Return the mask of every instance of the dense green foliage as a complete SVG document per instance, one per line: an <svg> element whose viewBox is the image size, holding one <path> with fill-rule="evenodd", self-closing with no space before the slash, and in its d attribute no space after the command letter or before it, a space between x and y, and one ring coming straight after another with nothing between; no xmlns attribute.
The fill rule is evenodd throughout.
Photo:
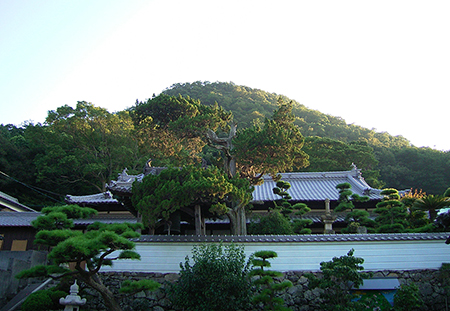
<svg viewBox="0 0 450 311"><path fill-rule="evenodd" d="M157 165L173 165L178 166L196 163L200 161L199 155L207 143L206 134L208 130L214 131L227 129L232 116L230 112L226 112L223 108L216 105L209 106L201 104L199 100L188 97L172 96L161 94L144 102L136 102L135 106L131 107L129 111L132 117L136 131L136 135L146 144L144 150L155 160Z"/></svg>
<svg viewBox="0 0 450 311"><path fill-rule="evenodd" d="M314 172L321 171L333 171L346 170L351 167L353 163L357 165L363 171L365 180L374 188L382 187L382 183L379 179L378 162L375 156L374 149L367 142L362 140L346 143L335 139L316 137L306 137L303 151L309 155L309 159L310 165L298 171Z"/></svg>
<svg viewBox="0 0 450 311"><path fill-rule="evenodd" d="M278 211L277 210L273 210L264 215L259 215L254 218L248 225L248 233L254 235L268 234L279 235L284 235L295 234L291 224L289 220Z"/></svg>
<svg viewBox="0 0 450 311"><path fill-rule="evenodd" d="M181 168L169 168L163 171L158 175L148 175L140 182L133 183L133 193L132 200L134 205L139 211L142 217L142 222L153 231L160 221L167 222L171 214L183 208L194 210L194 206L197 205L201 208L202 215L209 216L217 216L226 214L230 211L232 203L246 206L251 198L252 188L248 181L243 180L238 177L230 178L220 170L214 167L204 168L189 166Z"/></svg>
<svg viewBox="0 0 450 311"><path fill-rule="evenodd" d="M450 199L446 197L438 195L427 195L419 199L414 202L413 207L421 210L426 211L429 213L429 217L431 221L434 221L436 218L439 210L448 207L450 204Z"/></svg>
<svg viewBox="0 0 450 311"><path fill-rule="evenodd" d="M66 296L68 294L55 288L50 288L52 289L40 290L30 294L21 305L21 311L32 311L53 310L61 310L61 306L59 303L59 299Z"/></svg>
<svg viewBox="0 0 450 311"><path fill-rule="evenodd" d="M407 209L405 205L400 199L400 195L396 189L384 189L380 194L384 197L381 202L377 203L376 208L374 212L378 214L376 221L379 226L377 229L377 232L385 233L392 232L398 232L396 233L404 232L408 224L407 219L408 213Z"/></svg>
<svg viewBox="0 0 450 311"><path fill-rule="evenodd" d="M238 169L242 175L257 180L262 174L270 174L274 179L281 172L288 172L308 165L308 155L302 149L304 143L304 139L299 129L293 122L295 118L292 112L292 102L286 103L280 97L276 109L273 113L271 119L266 118L263 123L256 122L250 127L240 130L233 141L234 146L233 153L236 159Z"/></svg>
<svg viewBox="0 0 450 311"><path fill-rule="evenodd" d="M275 251L262 250L254 253L253 256L252 263L254 267L250 273L250 275L254 277L253 283L262 289L253 298L253 304L262 304L264 310L285 311L291 310L290 308L284 307L284 300L276 295L288 288L293 286L292 282L285 280L281 282L275 282L274 278L278 278L283 276L282 272L264 269L271 267L271 263L267 260L275 258L279 255Z"/></svg>
<svg viewBox="0 0 450 311"><path fill-rule="evenodd" d="M394 311L409 311L420 310L423 305L423 302L420 296L419 289L416 284L412 283L413 284L402 284L396 291L394 295Z"/></svg>
<svg viewBox="0 0 450 311"><path fill-rule="evenodd" d="M140 259L140 255L134 251L135 243L129 240L140 236L137 230L142 228L141 224L120 223L114 224L107 224L95 222L87 227L87 231L83 234L82 232L70 230L73 225L73 218L88 218L97 212L92 209L73 206L60 206L42 209L43 215L38 217L32 224L38 231L36 235L35 243L49 248L48 258L50 265L36 266L28 270L24 270L17 274L16 278L50 277L56 279L70 277L75 278L100 293L108 309L112 311L120 311L121 309L114 295L103 283L98 273L102 266L112 265L114 260L125 259ZM134 288L141 290L145 284L147 289L154 289L160 285L153 282L138 285ZM111 257L114 252L118 252L115 257ZM73 269L69 269L69 265L74 265ZM132 284L126 284L129 289Z"/></svg>
<svg viewBox="0 0 450 311"><path fill-rule="evenodd" d="M305 167L294 163L294 170L315 171L348 170L352 162L361 169L367 182L375 188L420 189L429 194L441 194L450 186L450 153L431 149L414 147L404 138L346 123L343 119L321 113L283 96L229 83L194 82L196 83L175 84L161 94L123 111L112 113L86 102L78 102L75 109L66 105L50 111L45 124L0 125L0 189L33 208L62 202L66 194L80 195L96 193L104 189L105 182L115 178L126 166L131 173L140 173L145 162L151 157L155 166L178 166L195 163L202 157L219 166L223 158L220 151L208 148L207 142L202 135L207 128L216 130L219 137L226 132L232 113L240 134L236 136L236 142L251 142L249 138L264 135L271 129L277 129L270 136L277 142L283 141L280 137L287 131L294 135L303 146L301 151L308 155L309 166ZM291 127L281 126L274 113L279 108L280 100L288 110L286 116L293 115L294 133ZM244 148L240 157L244 164L248 154L254 155L254 149ZM271 170L289 170L289 162L284 162L288 164ZM259 148L259 139L253 140L254 148ZM290 138L284 141L289 143L295 141Z"/></svg>
<svg viewBox="0 0 450 311"><path fill-rule="evenodd" d="M295 101L292 101L295 118L295 122L303 136L306 138L303 150L309 155L311 166L305 170L317 171L338 170L347 170L352 162L362 169L366 179L371 186L381 188L380 180L388 187L399 189L417 188L431 194L443 193L450 183L450 151L443 152L427 148L420 148L412 146L408 140L401 136L392 136L385 132L378 132L374 129L368 129L352 124L348 124L341 118L321 113L316 110L310 109ZM224 109L232 112L234 121L238 123L239 128L245 128L250 126L257 120L261 121L270 116L277 106L277 102L280 95L231 83L217 82L198 82L193 83L175 84L163 92L169 95L186 95L198 99L205 105L212 105L216 102L221 105ZM369 149L354 152L355 145L366 144ZM286 96L281 96L285 102L291 102ZM331 139L323 146L323 138ZM310 136L312 141L308 147ZM313 150L322 150L317 152Z"/></svg>
<svg viewBox="0 0 450 311"><path fill-rule="evenodd" d="M335 257L330 261L320 263L320 269L323 274L322 278L318 278L312 274L308 274L308 278L310 282L308 286L312 289L318 287L324 289L322 296L324 300L324 306L325 310L351 310L358 304L352 301L353 296L351 292L352 287L357 288L363 284L363 280L372 277L372 273L368 272L360 272L365 268L361 265L365 262L363 258L353 256L355 250L351 249L345 256Z"/></svg>
<svg viewBox="0 0 450 311"><path fill-rule="evenodd" d="M169 289L169 294L173 303L180 308L187 311L232 311L246 309L249 303L252 292L251 280L249 276L250 268L250 262L246 260L243 247L242 245L225 245L221 244L202 244L194 247L192 253L193 265L190 261L189 257L186 257L185 263L180 263L180 277L176 283Z"/></svg>
<svg viewBox="0 0 450 311"><path fill-rule="evenodd" d="M276 181L276 187L273 188L273 193L281 197L281 199L274 202L274 210L278 211L287 219L291 221L292 231L296 233L303 234L309 234L312 232L310 228L305 228L314 222L310 219L302 219L303 215L311 211L311 209L304 203L296 203L292 205L292 203L288 201L292 198L287 191L291 187L290 183L282 180Z"/></svg>
<svg viewBox="0 0 450 311"><path fill-rule="evenodd" d="M345 219L347 223L347 227L342 230L343 233L356 233L360 226L369 227L375 227L375 222L369 218L370 214L367 211L359 209L354 209L355 207L354 202L367 202L370 198L366 196L360 196L351 192L351 183L341 183L336 186L339 192L338 204L334 210L335 212L339 212L348 211Z"/></svg>

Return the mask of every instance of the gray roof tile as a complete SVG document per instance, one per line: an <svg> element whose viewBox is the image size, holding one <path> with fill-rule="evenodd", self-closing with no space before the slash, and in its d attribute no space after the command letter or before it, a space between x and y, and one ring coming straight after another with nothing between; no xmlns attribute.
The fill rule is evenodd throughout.
<svg viewBox="0 0 450 311"><path fill-rule="evenodd" d="M108 191L105 192L91 195L76 196L70 195L66 195L65 200L66 203L71 204L82 204L80 203L87 204L94 204L92 205L101 204L120 204L118 200L114 199L112 194Z"/></svg>
<svg viewBox="0 0 450 311"><path fill-rule="evenodd" d="M42 214L35 212L0 212L0 227L23 226L31 226L31 222ZM74 225L88 225L93 223L97 221L110 224L113 223L121 223L125 222L136 223L136 219L133 215L123 214L100 214L88 219L78 219L74 220Z"/></svg>
<svg viewBox="0 0 450 311"><path fill-rule="evenodd" d="M350 183L352 186L351 190L355 193L361 196L366 195L371 199L377 200L383 198L380 194L381 190L373 188L366 183L359 170L355 168L350 171L324 172L303 172L281 173L281 180L289 182L292 186L287 191L295 201L323 201L326 199L337 200L339 196L336 186L341 183ZM274 194L272 190L276 184L269 175L263 175L264 183L255 187L253 194L253 202L279 200L280 196Z"/></svg>
<svg viewBox="0 0 450 311"><path fill-rule="evenodd" d="M371 234L327 234L305 235L258 235L236 236L219 235L215 236L208 236L182 235L178 236L174 235L144 235L139 238L132 240L139 242L225 242L243 243L250 242L278 243L301 242L332 242L355 241L388 241L441 240L445 241L450 234L449 232L442 232L438 233L399 233Z"/></svg>

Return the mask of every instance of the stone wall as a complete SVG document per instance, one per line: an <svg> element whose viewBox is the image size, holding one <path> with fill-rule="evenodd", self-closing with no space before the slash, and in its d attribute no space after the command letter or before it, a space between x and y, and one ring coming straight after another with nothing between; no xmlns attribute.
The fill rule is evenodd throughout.
<svg viewBox="0 0 450 311"><path fill-rule="evenodd" d="M123 311L130 311L148 310L163 311L175 311L165 292L165 288L168 283L175 282L178 278L178 274L168 273L169 274L155 273L111 273L102 273L103 281L117 294L121 282L126 279L130 279L137 280L145 278L151 278L163 284L160 289L154 292L141 292L131 297L127 297L123 299ZM429 311L437 311L446 310L446 297L444 286L439 270L411 270L407 271L380 271L374 272L374 277L378 278L387 277L395 277L399 280L400 284L415 283L419 287L422 298L426 304L420 310ZM294 286L288 289L283 296L288 307L295 311L319 311L323 309L320 306L321 301L320 296L321 289L308 289L308 280L304 275L308 271L291 271L284 274L284 277L292 282ZM99 296L96 292L88 288L83 288L81 295L89 300L87 304L81 310L106 310L103 305Z"/></svg>
<svg viewBox="0 0 450 311"><path fill-rule="evenodd" d="M30 250L31 251L0 251L0 307L1 307L20 290L28 284L36 281L35 279L19 280L15 278L16 274L23 270L29 269L37 265L45 264L47 259L47 252L34 251Z"/></svg>

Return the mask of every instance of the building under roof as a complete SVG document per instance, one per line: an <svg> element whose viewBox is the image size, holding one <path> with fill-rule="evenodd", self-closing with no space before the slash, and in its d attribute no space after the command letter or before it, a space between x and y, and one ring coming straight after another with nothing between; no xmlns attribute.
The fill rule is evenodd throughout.
<svg viewBox="0 0 450 311"><path fill-rule="evenodd" d="M342 183L348 183L352 186L351 191L361 196L367 196L372 200L381 200L380 189L376 189L367 184L362 176L361 171L355 167L349 171L319 172L299 172L281 173L281 180L291 183L291 188L287 190L294 201L324 201L328 199L332 201L337 201L339 197L339 193L335 186ZM263 175L264 183L255 187L253 194L253 202L280 200L279 196L274 194L272 190L276 186L276 182L268 175Z"/></svg>
<svg viewBox="0 0 450 311"><path fill-rule="evenodd" d="M363 178L360 169L353 165L352 170L346 171L318 172L301 172L281 173L281 180L289 182L291 186L287 191L292 198L290 201L305 203L312 209L317 211L321 211L325 210L325 201L329 199L331 211L338 205L339 192L336 186L342 183L349 183L351 186L351 192L360 196L369 196L369 202L355 202L355 207L368 210L375 208L376 203L382 200L381 189L372 188ZM253 194L253 204L256 209L263 210L273 206L273 201L280 200L281 197L273 193L273 188L276 187L276 182L268 175L263 175L264 183L255 187ZM402 190L400 194L405 193L410 190Z"/></svg>

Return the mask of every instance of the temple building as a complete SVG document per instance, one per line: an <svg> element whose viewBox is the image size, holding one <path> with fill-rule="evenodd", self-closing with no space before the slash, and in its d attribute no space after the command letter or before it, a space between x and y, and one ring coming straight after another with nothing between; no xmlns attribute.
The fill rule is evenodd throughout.
<svg viewBox="0 0 450 311"><path fill-rule="evenodd" d="M360 169L353 165L352 169L348 171L320 172L294 172L281 174L281 180L291 183L291 188L287 191L292 198L289 202L307 204L311 211L302 217L313 220L311 227L313 233L324 233L325 226L327 219L323 218L328 214L333 214L329 221L333 229L337 231L346 226L344 219L346 213L332 213L333 209L338 205L339 193L335 186L342 183L348 183L352 186L351 191L356 194L369 197L369 202L355 203L355 207L371 212L382 198L380 194L381 190L373 188L365 182ZM117 180L110 181L107 185L107 192L92 195L76 196L66 195L67 204L75 204L94 208L103 214L112 214L133 215L139 219L138 213L131 204L132 186L133 182L138 182L148 174L158 175L165 167L146 167L143 173L136 175L129 175L126 169L119 174ZM274 201L282 198L272 193L276 183L268 174L262 177L264 181L261 185L255 186L251 203L253 207L246 222L250 222L253 216L264 213L274 206ZM213 235L224 234L230 234L230 225L229 220L225 215L212 219L205 220L207 234ZM190 215L176 215L175 222L179 222L173 229L171 234L195 234L194 221ZM162 227L157 230L155 234L167 234L167 228Z"/></svg>

